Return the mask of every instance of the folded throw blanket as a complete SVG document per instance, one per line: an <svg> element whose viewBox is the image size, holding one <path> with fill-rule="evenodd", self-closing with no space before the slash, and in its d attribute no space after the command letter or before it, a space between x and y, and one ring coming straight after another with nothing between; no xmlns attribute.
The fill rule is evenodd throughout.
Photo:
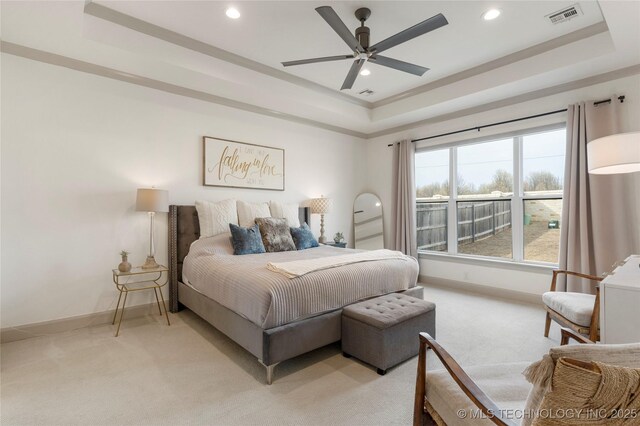
<svg viewBox="0 0 640 426"><path fill-rule="evenodd" d="M286 262L275 263L269 262L266 267L271 271L279 273L291 279L316 271L362 262L396 259L406 261L410 258L398 251L382 249L351 254L313 259L309 259Z"/></svg>

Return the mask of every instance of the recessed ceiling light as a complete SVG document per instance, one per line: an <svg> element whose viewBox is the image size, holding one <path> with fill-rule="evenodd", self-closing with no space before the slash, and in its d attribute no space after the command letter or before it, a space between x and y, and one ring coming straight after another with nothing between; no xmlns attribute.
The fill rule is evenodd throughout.
<svg viewBox="0 0 640 426"><path fill-rule="evenodd" d="M240 17L240 13L236 8L230 7L226 10L226 16L232 19L237 19Z"/></svg>
<svg viewBox="0 0 640 426"><path fill-rule="evenodd" d="M498 9L491 9L487 11L486 11L482 16L484 20L491 20L496 19L499 15L500 17L501 11Z"/></svg>
<svg viewBox="0 0 640 426"><path fill-rule="evenodd" d="M362 69L360 73L360 75L365 76L367 76L371 74L370 70L366 69Z"/></svg>

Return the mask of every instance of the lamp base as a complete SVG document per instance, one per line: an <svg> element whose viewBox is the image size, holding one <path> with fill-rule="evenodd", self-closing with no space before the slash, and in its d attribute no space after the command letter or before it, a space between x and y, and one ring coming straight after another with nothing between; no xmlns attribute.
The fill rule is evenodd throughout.
<svg viewBox="0 0 640 426"><path fill-rule="evenodd" d="M325 235L321 235L318 239L318 242L322 244L326 244L327 240L326 236Z"/></svg>
<svg viewBox="0 0 640 426"><path fill-rule="evenodd" d="M155 260L154 256L147 256L147 258L145 264L140 267L143 269L155 269L159 267L160 266Z"/></svg>

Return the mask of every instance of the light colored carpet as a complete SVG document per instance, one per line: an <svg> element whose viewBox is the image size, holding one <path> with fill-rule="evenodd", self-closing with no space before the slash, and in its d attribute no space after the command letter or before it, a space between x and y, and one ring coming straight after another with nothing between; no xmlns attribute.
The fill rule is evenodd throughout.
<svg viewBox="0 0 640 426"><path fill-rule="evenodd" d="M352 359L343 358L338 344L328 346L276 366L274 385L266 386L264 369L251 355L188 310L171 316L172 324L169 328L158 315L124 321L120 337L114 338L112 325L96 326L56 335L3 344L1 348L1 421L3 425L132 424L259 424L408 425L411 421L417 357L389 371L386 376L378 376L374 369ZM544 310L539 306L514 302L436 288L425 288L425 298L437 303L437 339L464 366L510 361L535 360L559 342L559 328L554 324L550 340L543 337ZM433 355L429 354L428 368L442 368Z"/></svg>

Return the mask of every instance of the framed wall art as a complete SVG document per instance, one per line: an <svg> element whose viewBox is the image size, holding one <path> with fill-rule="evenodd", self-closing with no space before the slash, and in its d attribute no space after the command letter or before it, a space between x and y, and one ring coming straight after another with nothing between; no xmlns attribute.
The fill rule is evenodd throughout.
<svg viewBox="0 0 640 426"><path fill-rule="evenodd" d="M208 186L215 186L241 188L246 188L285 191L284 149L246 143L204 136L203 140L204 156L204 168L203 185Z"/></svg>

